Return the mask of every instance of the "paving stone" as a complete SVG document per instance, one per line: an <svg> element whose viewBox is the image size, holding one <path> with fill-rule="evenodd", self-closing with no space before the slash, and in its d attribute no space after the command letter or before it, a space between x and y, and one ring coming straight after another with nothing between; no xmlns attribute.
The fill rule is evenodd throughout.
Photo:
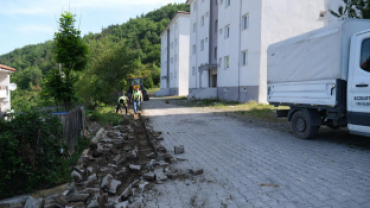
<svg viewBox="0 0 370 208"><path fill-rule="evenodd" d="M145 103L144 115L149 118L154 130L163 132L164 141L160 143L168 149L181 145L186 146L186 153L173 165L180 170L188 170L194 167L203 168L204 174L196 176L190 176L182 171L182 176L175 180L171 180L154 187L159 192L154 195L155 205L168 205L162 207L171 207L168 197L179 207L190 207L189 202L193 195L188 198L180 193L192 186L194 181L184 182L190 177L194 177L196 186L202 188L203 194L195 191L194 194L210 196L205 190L210 190L210 194L219 189L224 189L226 194L234 194L233 187L237 188L237 194L245 201L237 203L238 207L319 207L362 207L370 202L370 187L363 178L369 178L370 168L368 164L370 153L368 147L356 147L348 143L362 143L363 138L351 135L344 131L332 131L325 128L320 129L318 138L313 140L298 140L290 132L277 130L281 126L257 120L236 119L219 112L214 109L185 107L168 104L158 98L154 98ZM215 202L214 206L210 202L203 207L221 207L220 202ZM261 186L261 184L276 184L279 186ZM175 186L175 190L168 191L169 186ZM265 202L259 197L263 195L268 197L264 198ZM205 182L201 182L200 177L204 177ZM359 190L363 195L356 193L355 190ZM286 124L281 124L283 130ZM174 173L179 173L175 168Z"/></svg>
<svg viewBox="0 0 370 208"><path fill-rule="evenodd" d="M80 173L74 170L73 170L71 174L72 177L76 183L82 182L83 180L83 178Z"/></svg>
<svg viewBox="0 0 370 208"><path fill-rule="evenodd" d="M178 146L174 146L174 154L176 154L176 155L184 153L185 151L184 145L180 145Z"/></svg>

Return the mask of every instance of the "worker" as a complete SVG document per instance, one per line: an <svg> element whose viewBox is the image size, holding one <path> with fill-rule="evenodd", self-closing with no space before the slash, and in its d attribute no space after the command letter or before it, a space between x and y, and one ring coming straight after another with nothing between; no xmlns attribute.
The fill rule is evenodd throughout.
<svg viewBox="0 0 370 208"><path fill-rule="evenodd" d="M128 107L127 103L128 99L127 97L123 95L124 96L119 97L117 103L118 101L118 104L116 108L116 112L117 114L120 109L121 113L123 113L122 111L122 107L125 107L126 112L126 116L128 112Z"/></svg>
<svg viewBox="0 0 370 208"><path fill-rule="evenodd" d="M134 112L137 113L140 107L140 103L142 100L142 94L140 90L139 91L139 87L136 87L134 92L131 97L131 99L133 102Z"/></svg>

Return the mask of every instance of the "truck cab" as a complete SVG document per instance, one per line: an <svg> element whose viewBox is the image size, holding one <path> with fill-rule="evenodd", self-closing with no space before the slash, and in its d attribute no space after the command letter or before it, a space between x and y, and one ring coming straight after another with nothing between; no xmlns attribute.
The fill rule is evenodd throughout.
<svg viewBox="0 0 370 208"><path fill-rule="evenodd" d="M370 29L365 31L360 32L352 36L351 41L351 53L349 64L347 91L347 112L348 128L351 133L367 136L370 136L370 86L369 88L370 80Z"/></svg>

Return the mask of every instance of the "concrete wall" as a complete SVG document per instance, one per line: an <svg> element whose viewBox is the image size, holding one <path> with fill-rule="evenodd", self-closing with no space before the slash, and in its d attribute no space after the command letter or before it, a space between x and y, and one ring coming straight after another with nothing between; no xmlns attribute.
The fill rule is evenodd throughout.
<svg viewBox="0 0 370 208"><path fill-rule="evenodd" d="M189 16L185 16L187 17L180 17L178 18L178 22L180 27L178 28L179 32L178 38L179 42L178 55L179 56L177 64L178 68L178 95L182 96L184 95L188 95L189 91L189 69L190 63L189 65L190 44L190 29L189 31L190 24L190 20Z"/></svg>
<svg viewBox="0 0 370 208"><path fill-rule="evenodd" d="M162 77L167 76L167 46L168 48L167 39L167 32L165 35L161 36L161 79L160 88L168 88L167 83L167 79Z"/></svg>
<svg viewBox="0 0 370 208"><path fill-rule="evenodd" d="M176 96L177 95L187 95L189 86L188 78L189 62L189 40L190 42L189 33L190 33L189 28L190 19L189 14L177 13L171 22L161 34L161 49L162 53L161 56L161 88L165 88L178 89L170 92L177 92Z"/></svg>
<svg viewBox="0 0 370 208"><path fill-rule="evenodd" d="M7 110L11 109L11 103L10 90L6 88L9 86L10 82L10 73L1 71L0 74L0 84L1 90L7 89L7 98L3 99L4 98L0 98L0 115L1 113L1 112L5 112Z"/></svg>
<svg viewBox="0 0 370 208"><path fill-rule="evenodd" d="M320 12L328 10L324 0L296 1L298 0L281 0L278 2L274 0L264 0L262 4L263 12L262 11L261 48L261 59L259 81L260 90L258 102L265 103L267 102L267 49L269 45L310 31L324 27L326 23L326 19L320 18Z"/></svg>

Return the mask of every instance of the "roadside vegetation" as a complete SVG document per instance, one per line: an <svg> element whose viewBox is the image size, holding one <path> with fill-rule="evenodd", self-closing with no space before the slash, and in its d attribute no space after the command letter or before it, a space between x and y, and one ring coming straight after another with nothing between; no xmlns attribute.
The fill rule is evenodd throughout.
<svg viewBox="0 0 370 208"><path fill-rule="evenodd" d="M97 107L96 109L92 110L87 110L86 114L87 114L88 119L91 121L95 121L99 123L99 124L103 126L108 125L115 126L119 125L123 123L125 119L121 114L116 114L115 111L115 106L111 105L107 106Z"/></svg>
<svg viewBox="0 0 370 208"><path fill-rule="evenodd" d="M278 122L282 121L276 118L275 110L289 109L286 107L275 107L270 105L264 104L260 104L254 101L251 101L247 103L241 103L233 101L227 101L216 99L207 99L199 101L185 101L180 99L181 97L177 99L168 99L171 100L182 100L175 103L182 106L191 107L206 107L214 109L218 112L224 112L236 114L245 117L270 121L274 122Z"/></svg>

